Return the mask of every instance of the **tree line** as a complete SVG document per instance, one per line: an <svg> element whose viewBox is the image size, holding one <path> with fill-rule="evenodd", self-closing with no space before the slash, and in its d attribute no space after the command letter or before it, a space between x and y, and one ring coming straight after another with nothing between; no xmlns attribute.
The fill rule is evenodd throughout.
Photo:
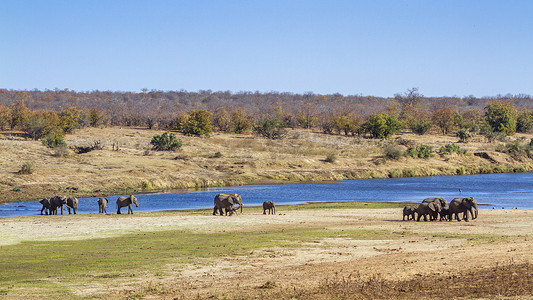
<svg viewBox="0 0 533 300"><path fill-rule="evenodd" d="M512 135L516 132L533 132L533 101L529 95L499 95L495 97L426 97L413 88L389 98L354 95L345 96L338 94L322 95L311 93L298 94L273 92L265 93L254 92L202 91L197 92L144 90L140 93L100 91L80 92L66 90L24 91L0 89L0 130L22 130L31 138L36 140L51 137L60 137L82 127L119 126L137 126L179 131L189 135L208 136L214 131L243 134L252 131L268 138L283 138L287 128L302 128L319 130L327 134L357 135L378 138L386 138L402 129L419 134L434 133L455 134L465 142L474 134L484 134L488 139L503 135Z"/></svg>

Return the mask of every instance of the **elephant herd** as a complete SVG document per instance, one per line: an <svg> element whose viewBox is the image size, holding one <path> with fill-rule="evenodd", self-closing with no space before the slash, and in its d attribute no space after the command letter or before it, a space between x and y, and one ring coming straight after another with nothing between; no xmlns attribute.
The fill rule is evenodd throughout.
<svg viewBox="0 0 533 300"><path fill-rule="evenodd" d="M38 201L42 204L41 215L45 214L56 215L58 214L58 209L61 208L61 214L63 214L63 210L65 205L70 215L71 214L70 209L72 208L75 215L78 208L78 199L74 197L54 196L50 198L44 198ZM121 208L128 206L128 214L133 214L132 204L135 204L137 208L139 206L136 197L131 195L127 197L123 196L119 197L116 202L117 206L117 214L121 214ZM109 202L107 198L98 198L97 201L99 209L99 213L106 213L106 209L108 202Z"/></svg>
<svg viewBox="0 0 533 300"><path fill-rule="evenodd" d="M49 198L44 198L38 201L42 204L41 214L57 215L59 207L61 210L61 214L63 214L63 210L66 205L69 213L71 208L73 209L73 213L76 214L78 207L78 199L73 197L57 196ZM242 213L243 206L242 197L237 194L219 194L215 196L214 203L213 215L216 215L217 211L220 215L233 215L238 209ZM129 197L121 196L116 200L117 208L117 214L121 214L121 208L128 206L128 214L133 214L132 204L134 204L138 207L138 202L136 197L132 195L128 196ZM268 211L268 214L275 214L275 203L272 201L265 201L263 204L263 215ZM108 198L97 198L99 213L107 213L106 208L109 202Z"/></svg>
<svg viewBox="0 0 533 300"><path fill-rule="evenodd" d="M461 221L458 214L463 213L462 219L468 222L469 220L469 214L474 219L476 219L478 215L478 207L476 199L471 197L465 198L454 198L449 204L446 199L436 197L438 198L428 198L423 200L418 206L406 206L403 210L403 220L414 220L417 214L416 220L419 222L422 216L426 222L429 215L429 220L432 221L439 219L440 221L444 220L451 221L454 219Z"/></svg>

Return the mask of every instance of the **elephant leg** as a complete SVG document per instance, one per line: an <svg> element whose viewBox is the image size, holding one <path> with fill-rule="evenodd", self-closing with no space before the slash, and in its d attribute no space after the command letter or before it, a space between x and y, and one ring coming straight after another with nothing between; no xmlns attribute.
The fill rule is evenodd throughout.
<svg viewBox="0 0 533 300"><path fill-rule="evenodd" d="M132 205L133 204L129 204L128 209L128 214L133 214Z"/></svg>
<svg viewBox="0 0 533 300"><path fill-rule="evenodd" d="M121 214L120 209L120 205L117 209L117 214Z"/></svg>
<svg viewBox="0 0 533 300"><path fill-rule="evenodd" d="M217 206L215 204L213 211L213 215L216 215L217 210Z"/></svg>

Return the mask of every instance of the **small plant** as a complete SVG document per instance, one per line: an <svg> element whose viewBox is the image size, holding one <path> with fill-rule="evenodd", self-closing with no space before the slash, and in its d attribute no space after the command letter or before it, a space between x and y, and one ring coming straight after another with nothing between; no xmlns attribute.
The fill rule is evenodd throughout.
<svg viewBox="0 0 533 300"><path fill-rule="evenodd" d="M460 146L454 143L452 144L448 144L440 148L439 153L441 155L445 155L453 153L462 154L466 154L467 151L465 149L461 149Z"/></svg>
<svg viewBox="0 0 533 300"><path fill-rule="evenodd" d="M42 144L47 147L53 149L59 147L67 147L67 143L65 141L62 137L48 137L42 141Z"/></svg>
<svg viewBox="0 0 533 300"><path fill-rule="evenodd" d="M261 286L258 288L265 289L271 289L277 287L277 283L274 281L268 281L266 282Z"/></svg>
<svg viewBox="0 0 533 300"><path fill-rule="evenodd" d="M152 182L148 181L143 181L141 185L143 190L149 190L153 189L153 185Z"/></svg>
<svg viewBox="0 0 533 300"><path fill-rule="evenodd" d="M16 186L12 189L12 190L16 192L18 192L22 191L22 189Z"/></svg>
<svg viewBox="0 0 533 300"><path fill-rule="evenodd" d="M338 156L334 153L330 153L326 155L325 162L332 163L334 163L336 161L337 157Z"/></svg>
<svg viewBox="0 0 533 300"><path fill-rule="evenodd" d="M431 147L427 145L421 145L414 147L410 147L407 151L408 155L409 155L414 158L419 158L426 159L434 156L433 151Z"/></svg>
<svg viewBox="0 0 533 300"><path fill-rule="evenodd" d="M177 136L173 133L168 133L166 132L161 135L157 135L153 137L150 143L153 145L153 150L160 151L173 151L181 148L182 146L182 142L175 137Z"/></svg>
<svg viewBox="0 0 533 300"><path fill-rule="evenodd" d="M54 151L52 155L56 157L65 157L69 156L69 151L67 147L57 147L53 149L55 150Z"/></svg>
<svg viewBox="0 0 533 300"><path fill-rule="evenodd" d="M456 135L459 139L459 142L466 143L473 137L473 135L468 129L462 128L463 129L459 129L456 133Z"/></svg>
<svg viewBox="0 0 533 300"><path fill-rule="evenodd" d="M27 161L23 163L21 168L18 172L18 174L23 174L25 175L32 174L34 170L34 165L33 161Z"/></svg>
<svg viewBox="0 0 533 300"><path fill-rule="evenodd" d="M397 160L404 156L404 150L401 148L397 146L393 145L386 145L384 148L384 153L385 157L390 159Z"/></svg>

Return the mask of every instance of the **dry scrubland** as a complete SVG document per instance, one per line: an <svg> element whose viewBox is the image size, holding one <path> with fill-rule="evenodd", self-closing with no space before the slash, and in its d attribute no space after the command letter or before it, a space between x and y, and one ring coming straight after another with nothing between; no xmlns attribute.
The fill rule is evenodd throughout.
<svg viewBox="0 0 533 300"><path fill-rule="evenodd" d="M98 140L104 148L83 154L76 154L71 150L64 154L44 147L40 142L24 139L11 132L0 134L0 179L1 201L30 200L62 193L68 188L75 188L76 192L68 191L77 196L97 196L132 192L136 193L210 186L226 186L259 183L279 183L368 178L466 174L521 171L531 170L531 160L524 157L517 159L503 153L496 152L497 143L487 143L483 137L475 137L472 142L459 145L469 152L465 155L452 154L442 157L438 155L429 159L416 159L405 157L398 160L384 159L383 147L388 143L416 145L427 144L438 150L441 146L459 141L455 136L429 135L420 136L408 133L398 134L387 140L365 139L356 137L327 135L305 130L291 130L285 140L268 140L250 135L214 134L209 138L202 138L177 135L183 142L182 150L175 152L156 152L150 150L150 139L163 131L117 127L113 128L85 128L65 137L69 147L91 146ZM17 174L23 163L33 161L34 171L31 175ZM510 139L524 138L529 141L531 135L518 134ZM326 162L327 155L335 157L333 162ZM119 144L119 151L113 151L113 144ZM483 159L474 153L486 153Z"/></svg>

